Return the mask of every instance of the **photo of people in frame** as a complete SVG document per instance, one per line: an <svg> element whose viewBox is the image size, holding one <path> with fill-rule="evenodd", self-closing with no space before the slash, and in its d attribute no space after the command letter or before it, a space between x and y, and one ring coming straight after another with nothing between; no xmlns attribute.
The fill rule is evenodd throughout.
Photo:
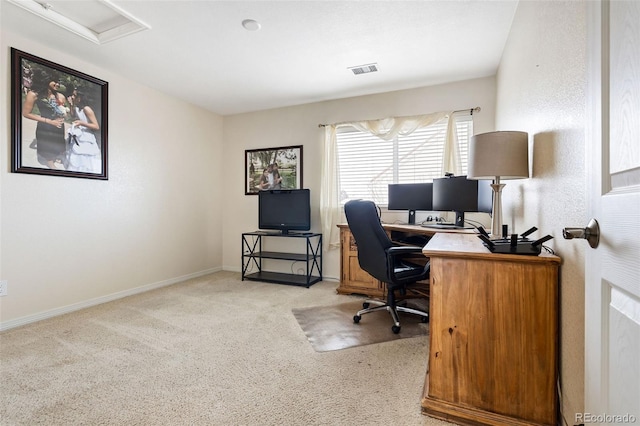
<svg viewBox="0 0 640 426"><path fill-rule="evenodd" d="M102 179L107 179L106 144L107 83L81 73L12 48L12 119L13 146L14 150L12 172L25 173L44 174Z"/></svg>
<svg viewBox="0 0 640 426"><path fill-rule="evenodd" d="M257 194L259 191L268 190L295 189L302 189L302 145L276 148L249 150L245 150L245 195Z"/></svg>

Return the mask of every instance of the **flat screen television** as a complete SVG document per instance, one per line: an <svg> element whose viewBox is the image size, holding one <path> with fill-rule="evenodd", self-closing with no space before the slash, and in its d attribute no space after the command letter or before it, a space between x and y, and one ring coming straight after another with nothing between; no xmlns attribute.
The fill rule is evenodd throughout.
<svg viewBox="0 0 640 426"><path fill-rule="evenodd" d="M492 203L492 191L490 185L492 181L482 180L475 180L467 179L466 176L452 176L433 180L433 211L453 211L457 214L453 227L461 228L465 227L464 212L484 212L491 213Z"/></svg>
<svg viewBox="0 0 640 426"><path fill-rule="evenodd" d="M432 183L413 183L409 184L388 184L388 210L408 210L408 224L415 224L415 217L416 211L432 211Z"/></svg>
<svg viewBox="0 0 640 426"><path fill-rule="evenodd" d="M296 189L294 190L267 190L258 192L259 216L259 228L265 230L276 230L287 235L290 231L309 231L311 226L310 215L310 189Z"/></svg>

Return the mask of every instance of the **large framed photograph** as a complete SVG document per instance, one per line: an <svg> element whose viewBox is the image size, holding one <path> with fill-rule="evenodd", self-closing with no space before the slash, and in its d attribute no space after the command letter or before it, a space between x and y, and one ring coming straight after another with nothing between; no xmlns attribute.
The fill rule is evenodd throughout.
<svg viewBox="0 0 640 426"><path fill-rule="evenodd" d="M12 48L11 53L11 90L12 172L107 180L108 176L108 143L107 139L108 111L108 83L78 71Z"/></svg>
<svg viewBox="0 0 640 426"><path fill-rule="evenodd" d="M245 152L245 195L254 195L263 190L292 189L302 189L302 160L303 148L301 144L297 146L289 146L274 148L247 150Z"/></svg>

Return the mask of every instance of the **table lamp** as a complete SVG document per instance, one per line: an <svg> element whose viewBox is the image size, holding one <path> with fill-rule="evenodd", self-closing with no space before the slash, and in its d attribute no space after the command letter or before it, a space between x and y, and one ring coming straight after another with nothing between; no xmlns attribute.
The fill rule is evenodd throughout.
<svg viewBox="0 0 640 426"><path fill-rule="evenodd" d="M502 208L501 193L505 184L501 184L501 179L517 179L529 177L528 151L528 133L519 131L495 131L476 135L471 138L469 148L468 178L477 180L486 179L493 179L493 205L491 238L499 238L502 226Z"/></svg>

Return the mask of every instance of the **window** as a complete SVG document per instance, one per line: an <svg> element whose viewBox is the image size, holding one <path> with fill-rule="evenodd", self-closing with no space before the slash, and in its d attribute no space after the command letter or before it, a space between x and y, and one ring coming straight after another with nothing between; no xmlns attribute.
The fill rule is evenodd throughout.
<svg viewBox="0 0 640 426"><path fill-rule="evenodd" d="M406 136L399 136L394 140L386 141L368 133L357 130L352 127L340 128L337 134L338 170L340 186L340 197L342 205L350 199L370 199L380 205L387 205L387 188L389 183L413 183L428 182L436 178L442 177L442 164L446 133L446 120L434 125L419 129ZM455 120L458 139L462 174L466 174L467 166L469 140L473 134L473 125L472 114L456 114Z"/></svg>

